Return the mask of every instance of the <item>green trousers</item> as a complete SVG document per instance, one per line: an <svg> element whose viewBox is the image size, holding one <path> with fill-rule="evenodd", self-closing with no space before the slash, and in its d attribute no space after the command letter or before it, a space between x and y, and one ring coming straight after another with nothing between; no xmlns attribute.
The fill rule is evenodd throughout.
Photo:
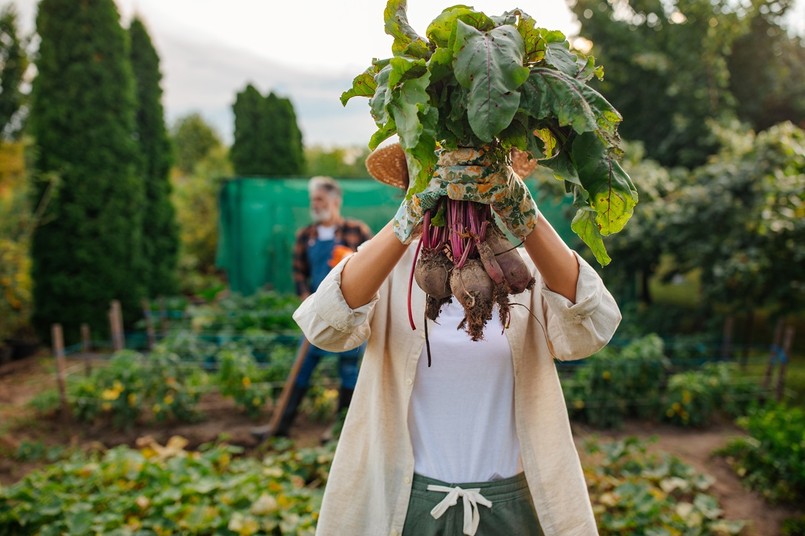
<svg viewBox="0 0 805 536"><path fill-rule="evenodd" d="M510 478L490 482L459 484L450 484L434 479L415 474L406 519L403 530L403 536L461 536L468 533L472 534L474 517L477 524L475 536L543 536L524 473ZM438 517L434 518L433 509ZM458 486L462 491L454 490ZM477 509L477 516L472 514Z"/></svg>

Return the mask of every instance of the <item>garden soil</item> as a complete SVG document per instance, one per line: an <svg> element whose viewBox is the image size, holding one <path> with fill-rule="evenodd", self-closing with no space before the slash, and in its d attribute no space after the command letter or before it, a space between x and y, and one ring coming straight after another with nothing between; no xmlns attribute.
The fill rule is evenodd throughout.
<svg viewBox="0 0 805 536"><path fill-rule="evenodd" d="M203 421L191 424L146 426L136 426L129 430L117 430L110 426L80 424L56 415L40 418L28 404L38 393L55 389L53 362L45 353L0 365L0 484L9 485L47 461L21 462L10 457L23 442L51 447L70 446L85 449L100 449L123 444L134 445L137 438L147 435L162 443L175 434L189 439L189 448L220 439L251 449L259 446L250 433L251 428L268 420L270 412L261 420L256 421L237 411L231 402L216 395L204 396L199 408L206 417ZM574 436L580 449L586 439L617 439L632 436L650 440L647 447L653 452L672 454L715 479L711 492L718 498L727 519L742 519L752 522L747 534L754 536L777 536L783 520L796 514L795 510L766 504L761 496L744 488L724 459L712 456L713 451L725 445L732 438L742 435L742 431L727 422L703 430L688 430L668 425L630 422L617 431L602 431L574 424ZM318 445L332 423L311 421L302 414L292 430L291 437L298 448ZM80 373L81 362L70 365L73 373Z"/></svg>

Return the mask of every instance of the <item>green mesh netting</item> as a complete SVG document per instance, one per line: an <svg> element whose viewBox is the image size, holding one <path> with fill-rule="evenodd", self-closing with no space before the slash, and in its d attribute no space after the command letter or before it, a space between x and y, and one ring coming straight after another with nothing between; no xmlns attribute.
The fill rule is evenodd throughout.
<svg viewBox="0 0 805 536"><path fill-rule="evenodd" d="M226 272L231 290L248 296L263 286L282 292L293 292L292 269L292 252L295 235L298 229L310 223L307 184L308 178L277 179L242 177L225 181L219 195L220 214L219 227L219 238L216 261L217 266ZM342 216L362 220L376 233L393 217L402 199L403 193L391 187L369 179L339 179L344 195ZM570 221L563 211L569 201L556 204L537 199L540 210L569 244L574 244L576 239L570 228ZM526 181L533 193L533 181Z"/></svg>

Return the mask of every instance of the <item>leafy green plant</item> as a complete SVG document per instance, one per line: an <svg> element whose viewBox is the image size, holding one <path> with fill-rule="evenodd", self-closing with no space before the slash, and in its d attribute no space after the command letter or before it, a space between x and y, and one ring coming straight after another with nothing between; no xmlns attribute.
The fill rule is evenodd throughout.
<svg viewBox="0 0 805 536"><path fill-rule="evenodd" d="M715 480L672 456L648 454L645 443L633 437L611 443L587 442L584 449L592 456L583 463L599 531L602 535L645 534L727 535L742 533L745 522L723 520L723 513L716 498L707 492Z"/></svg>
<svg viewBox="0 0 805 536"><path fill-rule="evenodd" d="M708 363L696 369L674 375L669 379L665 397L664 419L675 424L686 426L703 426L710 423L718 412L734 417L745 414L751 406L757 402L762 391L761 387L755 380L738 376L733 369L734 365L727 363Z"/></svg>
<svg viewBox="0 0 805 536"><path fill-rule="evenodd" d="M345 105L353 96L368 97L371 113L378 128L368 144L372 149L396 133L405 152L412 181L408 196L423 190L430 180L435 165L437 145L446 148L491 146L499 159L505 159L513 147L525 151L552 170L573 196L578 210L572 224L573 230L586 242L602 265L610 262L601 237L620 231L629 219L637 202L637 190L618 162L620 153L617 129L622 117L605 98L586 84L594 77L603 77L603 67L595 65L594 59L572 49L563 33L537 27L535 20L518 8L492 17L461 4L447 8L429 24L424 39L407 23L406 0L388 0L384 15L386 33L393 37L392 58L374 60L369 68L354 79L352 88L342 94L341 100Z"/></svg>
<svg viewBox="0 0 805 536"><path fill-rule="evenodd" d="M198 452L185 451L186 440L175 436L164 446L149 439L139 440L137 450L124 446L93 454L76 454L69 459L34 472L10 487L0 487L0 534L61 534L69 536L83 536L87 534L110 534L285 535L313 535L323 487L326 482L335 445L311 449L268 454L263 460L241 456L241 448L220 444L203 446Z"/></svg>
<svg viewBox="0 0 805 536"><path fill-rule="evenodd" d="M735 439L717 453L725 457L749 487L761 493L768 499L775 502L784 502L801 505L805 500L805 411L799 407L778 406L754 410L749 415L738 420L738 424L748 431L749 437Z"/></svg>
<svg viewBox="0 0 805 536"><path fill-rule="evenodd" d="M297 331L298 329L292 317L293 312L300 303L299 297L291 294L283 294L269 290L264 290L248 296L234 294L211 304L193 307L189 307L188 312L194 332L233 332L238 333L253 329L271 331L292 330Z"/></svg>
<svg viewBox="0 0 805 536"><path fill-rule="evenodd" d="M40 441L23 441L18 447L12 458L16 460L24 462L36 462L41 461L54 462L65 457L67 451L66 447L59 445L48 446Z"/></svg>
<svg viewBox="0 0 805 536"><path fill-rule="evenodd" d="M805 532L805 515L801 515L797 517L784 520L781 529L781 536L802 536Z"/></svg>
<svg viewBox="0 0 805 536"><path fill-rule="evenodd" d="M217 353L219 368L216 379L217 386L222 395L233 398L237 405L241 407L252 417L258 416L270 396L270 392L263 380L263 375L255 358L247 348L237 344L228 344Z"/></svg>
<svg viewBox="0 0 805 536"><path fill-rule="evenodd" d="M609 347L589 358L579 368L571 379L563 382L566 403L574 417L581 418L597 427L618 427L626 417L648 418L657 415L662 402L662 395L669 363L664 354L663 340L654 334L633 341L620 350Z"/></svg>
<svg viewBox="0 0 805 536"><path fill-rule="evenodd" d="M188 369L175 354L157 351L145 356L134 351L124 350L113 355L107 367L95 369L89 377L76 379L69 384L69 399L76 417L84 421L91 422L103 416L111 418L114 425L120 427L130 427L139 420L152 417L158 421L172 420L191 421L198 417L195 407L207 382L206 375L200 370L193 368Z"/></svg>

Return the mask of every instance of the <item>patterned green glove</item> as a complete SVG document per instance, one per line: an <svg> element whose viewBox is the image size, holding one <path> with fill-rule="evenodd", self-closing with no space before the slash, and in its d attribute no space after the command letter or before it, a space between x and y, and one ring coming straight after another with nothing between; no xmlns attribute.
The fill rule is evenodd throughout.
<svg viewBox="0 0 805 536"><path fill-rule="evenodd" d="M433 177L426 188L403 202L397 212L394 222L394 231L402 243L409 243L417 226L422 222L424 212L437 206L440 199L445 196L455 200L476 202L490 205L513 235L522 240L535 228L539 215L539 211L528 189L509 164L493 164L483 149L463 148L440 153Z"/></svg>
<svg viewBox="0 0 805 536"><path fill-rule="evenodd" d="M435 203L423 207L421 195L425 195L430 200L431 192L436 200L445 194L443 193L436 195L436 192L431 190L432 186L435 187L432 180L426 189L421 192L403 200L395 215L393 222L393 229L398 239L404 244L409 244L414 237L416 230L423 220L425 210L434 207Z"/></svg>

